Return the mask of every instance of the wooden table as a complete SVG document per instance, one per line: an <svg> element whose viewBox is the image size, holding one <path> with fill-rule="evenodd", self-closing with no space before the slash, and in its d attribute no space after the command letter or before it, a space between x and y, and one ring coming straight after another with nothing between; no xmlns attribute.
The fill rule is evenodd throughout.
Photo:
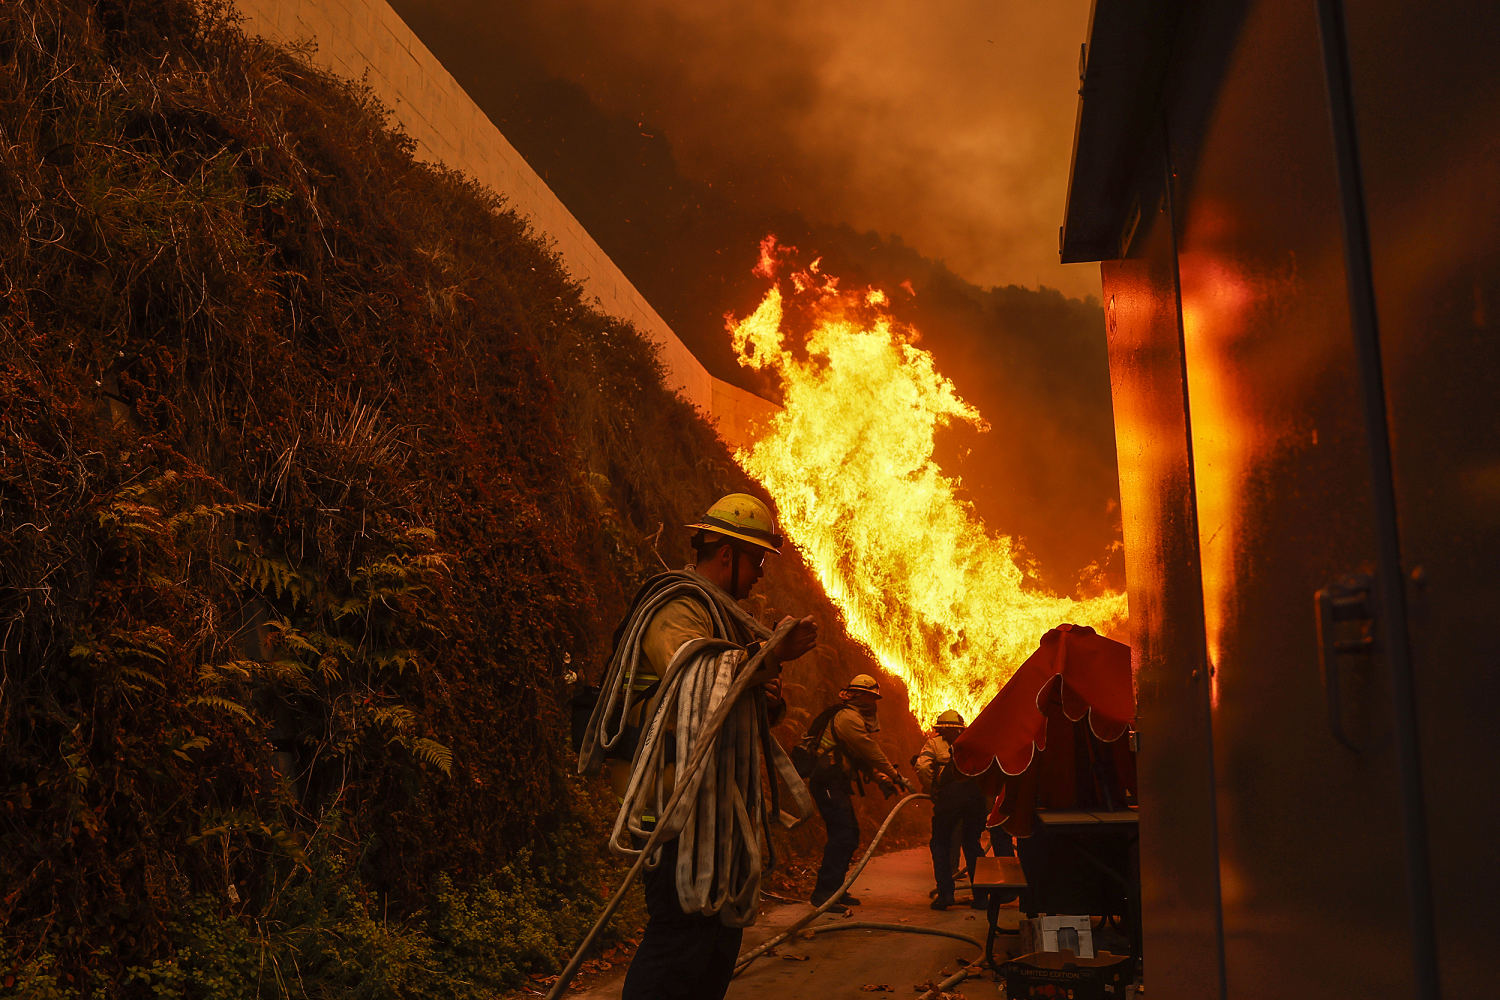
<svg viewBox="0 0 1500 1000"><path fill-rule="evenodd" d="M993 946L997 933L1017 933L1008 931L1002 932L998 930L998 917L1002 892L1024 890L1029 886L1018 858L990 856L986 855L977 859L972 884L974 893L990 889L987 906L988 932L985 950L985 960L996 973L1000 968L993 955Z"/></svg>

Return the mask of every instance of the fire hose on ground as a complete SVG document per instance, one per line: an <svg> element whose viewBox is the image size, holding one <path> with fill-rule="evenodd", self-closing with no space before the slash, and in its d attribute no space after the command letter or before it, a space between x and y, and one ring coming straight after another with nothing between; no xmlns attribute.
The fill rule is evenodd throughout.
<svg viewBox="0 0 1500 1000"><path fill-rule="evenodd" d="M825 902L737 960L733 975L737 978L753 962L796 934L825 913L851 888L867 865L898 812L911 802L932 799L928 794L911 793L896 802L877 831L857 865L853 868L843 884ZM547 1000L555 1000L565 991L581 964L583 955L603 925L613 913L640 871L648 850L643 851L547 996ZM969 936L941 929L872 921L850 921L811 927L813 934L847 930L883 930L953 938L975 946L983 954L984 944ZM919 996L915 1000L931 1000L979 969L976 960ZM653 845L648 840L647 849Z"/></svg>
<svg viewBox="0 0 1500 1000"><path fill-rule="evenodd" d="M897 813L910 802L921 800L930 800L930 796L922 793L911 793L896 802L874 836L858 864L852 868L844 883L830 895L828 899L775 936L764 942L737 960L734 974L738 976L755 960L795 934L836 905L856 880L868 863ZM841 923L833 926L848 928L849 924ZM928 931L924 928L904 928L904 929ZM946 932L942 936L957 936ZM815 933L822 928L815 928Z"/></svg>
<svg viewBox="0 0 1500 1000"><path fill-rule="evenodd" d="M743 973L751 963L802 930L834 906L853 885L868 863L897 813L909 803L920 800L932 800L930 795L912 792L896 802L877 831L857 865L851 870L844 883L823 903L777 934L738 959L734 971L735 978ZM983 956L985 946L981 942L965 935L940 929L882 922L862 921L849 921L810 927L812 933L865 929L917 933L956 939L974 945ZM960 971L919 996L916 1000L929 1000L971 974L979 966L971 961Z"/></svg>

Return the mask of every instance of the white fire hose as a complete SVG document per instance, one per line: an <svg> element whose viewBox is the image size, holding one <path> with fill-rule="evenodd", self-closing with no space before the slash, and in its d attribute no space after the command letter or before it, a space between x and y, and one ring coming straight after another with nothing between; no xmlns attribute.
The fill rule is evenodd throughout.
<svg viewBox="0 0 1500 1000"><path fill-rule="evenodd" d="M741 699L759 680L756 676L765 657L779 646L797 622L789 620L773 632L758 651L740 668L714 705L702 727L693 734L691 750L685 765L677 768L677 779L665 804L656 812L657 820L652 830L636 826L633 831L645 839L628 874L600 914L547 995L548 1000L559 998L578 971L584 955L659 845L681 835L697 802L698 790L711 769L705 766L711 752L719 753L719 736L731 714L742 708ZM743 905L748 901L734 897L759 895L759 844L741 846L749 852L748 867L737 866L740 888L729 899L706 901L710 906L727 905L732 913L735 904ZM664 713L659 713L650 726L638 756L660 762L659 722ZM626 801L647 794L639 782L644 766L634 769ZM621 824L634 809L622 808L613 836L620 837ZM779 764L786 754L774 745L767 748ZM706 680L707 684L724 679L723 671ZM740 816L741 833L747 832L744 816ZM680 672L674 683L680 685L686 672ZM737 745L724 752L745 749ZM738 803L737 813L742 811L745 803ZM754 793L759 794L758 778Z"/></svg>
<svg viewBox="0 0 1500 1000"><path fill-rule="evenodd" d="M864 854L843 883L825 902L737 960L734 977L741 975L751 963L800 931L835 905L853 885L868 863L897 813L911 801L931 800L931 796L923 793L912 793L905 796L894 805L872 839ZM917 933L953 938L974 945L983 956L986 947L976 939L957 933L934 928L870 921L843 921L833 924L820 925L810 928L813 933L863 929ZM917 1000L929 1000L979 969L976 959L959 972L918 997Z"/></svg>

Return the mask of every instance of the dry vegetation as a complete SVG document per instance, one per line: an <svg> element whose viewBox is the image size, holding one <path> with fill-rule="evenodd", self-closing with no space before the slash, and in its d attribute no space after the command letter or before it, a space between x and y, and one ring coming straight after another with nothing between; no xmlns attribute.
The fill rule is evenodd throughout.
<svg viewBox="0 0 1500 1000"><path fill-rule="evenodd" d="M14 0L0 5L0 568L0 981L6 993L36 997L491 996L550 969L586 926L615 870L598 854L606 802L570 776L564 671L593 664L628 591L657 564L652 538L743 479L702 420L662 388L657 360L635 331L590 309L551 257L492 193L413 160L410 145L366 92L311 70L290 53L247 42L221 11L182 0ZM825 698L832 675L870 667L857 651L831 647L799 679L809 698ZM825 607L795 560L767 606ZM669 562L685 556L669 529L659 544Z"/></svg>

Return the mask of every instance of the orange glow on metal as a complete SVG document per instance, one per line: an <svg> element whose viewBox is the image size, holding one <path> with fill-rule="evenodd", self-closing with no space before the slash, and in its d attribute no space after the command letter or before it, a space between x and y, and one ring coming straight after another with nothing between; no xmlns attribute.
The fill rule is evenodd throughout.
<svg viewBox="0 0 1500 1000"><path fill-rule="evenodd" d="M1046 631L1063 622L1091 625L1106 635L1124 630L1127 602L1120 592L1079 600L1045 593L1026 578L1013 539L988 532L969 504L958 496L959 483L934 462L934 432L955 422L985 427L980 415L935 367L932 355L914 345L915 331L902 328L884 311L885 294L839 290L837 279L810 269L788 276L789 300L774 286L753 313L729 324L741 364L774 374L784 390L784 405L755 444L735 457L775 498L785 534L799 549L842 614L849 632L869 647L887 671L906 683L913 713L924 724L949 707L972 719L1032 651ZM788 335L789 313L808 318L804 336Z"/></svg>
<svg viewBox="0 0 1500 1000"><path fill-rule="evenodd" d="M1187 368L1189 372L1188 402L1192 425L1192 441L1207 653L1209 661L1211 705L1217 709L1219 698L1219 672L1225 631L1232 611L1235 588L1235 556L1241 531L1239 501L1248 462L1241 409L1230 374L1234 371L1233 350L1243 324L1243 314L1253 296L1246 284L1219 261L1185 253L1181 261L1182 317Z"/></svg>

